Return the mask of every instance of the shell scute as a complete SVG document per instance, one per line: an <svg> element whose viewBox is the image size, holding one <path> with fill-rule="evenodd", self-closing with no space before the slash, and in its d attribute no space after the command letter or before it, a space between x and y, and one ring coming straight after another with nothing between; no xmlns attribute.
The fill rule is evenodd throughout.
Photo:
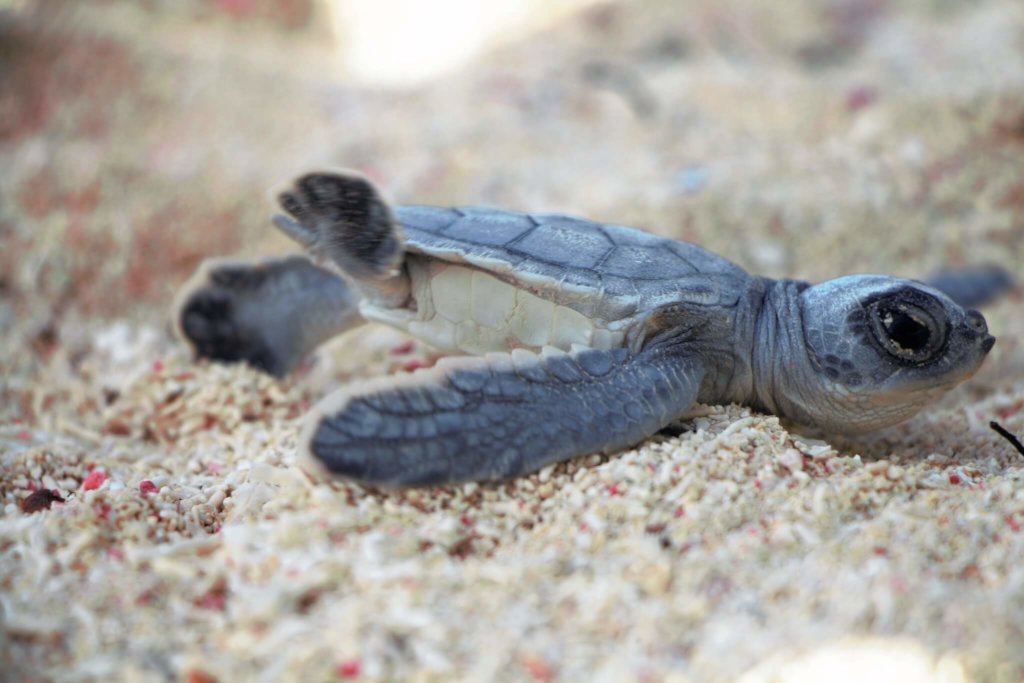
<svg viewBox="0 0 1024 683"><path fill-rule="evenodd" d="M438 209L418 207L396 207L395 216L405 229L408 252L454 263L464 263L493 274L512 285L559 304L568 306L586 316L607 321L619 320L650 308L681 301L710 304L732 300L746 282L747 274L734 264L696 246L619 225L602 224L568 216L520 213L483 208Z"/></svg>
<svg viewBox="0 0 1024 683"><path fill-rule="evenodd" d="M443 233L447 238L480 245L501 246L510 244L535 229L536 226L527 216L505 212L489 212L478 215L470 215L459 218L445 228Z"/></svg>
<svg viewBox="0 0 1024 683"><path fill-rule="evenodd" d="M654 246L620 246L615 248L603 264L603 270L616 276L643 279L665 279L690 275L699 272L687 262L681 259L672 251L660 245Z"/></svg>
<svg viewBox="0 0 1024 683"><path fill-rule="evenodd" d="M593 270L605 259L613 248L605 237L598 231L587 228L586 224L542 224L534 228L509 246L510 250L528 255L533 260L539 261L553 266Z"/></svg>

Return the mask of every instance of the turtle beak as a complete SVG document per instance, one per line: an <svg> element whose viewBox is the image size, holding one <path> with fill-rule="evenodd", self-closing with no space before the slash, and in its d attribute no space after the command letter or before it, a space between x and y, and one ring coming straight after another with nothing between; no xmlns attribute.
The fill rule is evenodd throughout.
<svg viewBox="0 0 1024 683"><path fill-rule="evenodd" d="M972 334L980 340L980 344L983 354L987 354L993 347L997 339L988 332L987 324L983 315L978 311L973 309L966 311L966 325Z"/></svg>

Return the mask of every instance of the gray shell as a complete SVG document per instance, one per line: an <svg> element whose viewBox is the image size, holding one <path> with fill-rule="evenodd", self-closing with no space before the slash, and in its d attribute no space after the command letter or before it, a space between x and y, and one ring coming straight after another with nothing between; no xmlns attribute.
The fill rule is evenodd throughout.
<svg viewBox="0 0 1024 683"><path fill-rule="evenodd" d="M661 237L625 226L604 224L562 215L521 213L487 208L444 208L420 206L404 206L395 208L395 217L404 228L407 252L475 266L547 299L571 306L585 315L610 320L620 320L663 305L678 302L727 306L735 305L748 276L739 266L694 245Z"/></svg>

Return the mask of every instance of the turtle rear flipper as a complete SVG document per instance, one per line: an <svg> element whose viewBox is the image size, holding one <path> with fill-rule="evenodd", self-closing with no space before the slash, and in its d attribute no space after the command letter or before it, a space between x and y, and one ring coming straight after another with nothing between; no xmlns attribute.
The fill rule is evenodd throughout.
<svg viewBox="0 0 1024 683"><path fill-rule="evenodd" d="M960 306L972 308L986 306L1015 286L1012 275L1000 266L990 264L963 268L942 270L936 273L924 281L929 285L943 292Z"/></svg>
<svg viewBox="0 0 1024 683"><path fill-rule="evenodd" d="M611 453L638 443L674 420L695 400L705 370L701 360L651 348L636 355L622 348L609 350L582 349L571 354L547 348L541 355L523 350L442 360L435 368L343 389L327 399L312 413L304 438L307 463L336 475L371 485L412 486L510 478L537 470L545 465L589 453Z"/></svg>
<svg viewBox="0 0 1024 683"><path fill-rule="evenodd" d="M292 370L302 358L326 340L360 323L357 295L343 279L300 256L293 255L256 264L214 259L204 262L178 295L174 313L175 324L180 336L192 347L196 357L225 362L243 361L274 376L283 376Z"/></svg>

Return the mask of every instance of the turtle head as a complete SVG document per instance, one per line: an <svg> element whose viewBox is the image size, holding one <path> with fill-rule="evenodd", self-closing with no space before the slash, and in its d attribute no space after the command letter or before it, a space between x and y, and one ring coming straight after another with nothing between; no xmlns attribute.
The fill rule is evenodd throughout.
<svg viewBox="0 0 1024 683"><path fill-rule="evenodd" d="M962 308L940 291L916 281L870 275L841 277L803 290L799 295L806 357L802 381L810 385L799 402L807 420L836 433L856 433L884 427L909 418L927 404L975 373L996 340L989 334L984 317L977 311Z"/></svg>

